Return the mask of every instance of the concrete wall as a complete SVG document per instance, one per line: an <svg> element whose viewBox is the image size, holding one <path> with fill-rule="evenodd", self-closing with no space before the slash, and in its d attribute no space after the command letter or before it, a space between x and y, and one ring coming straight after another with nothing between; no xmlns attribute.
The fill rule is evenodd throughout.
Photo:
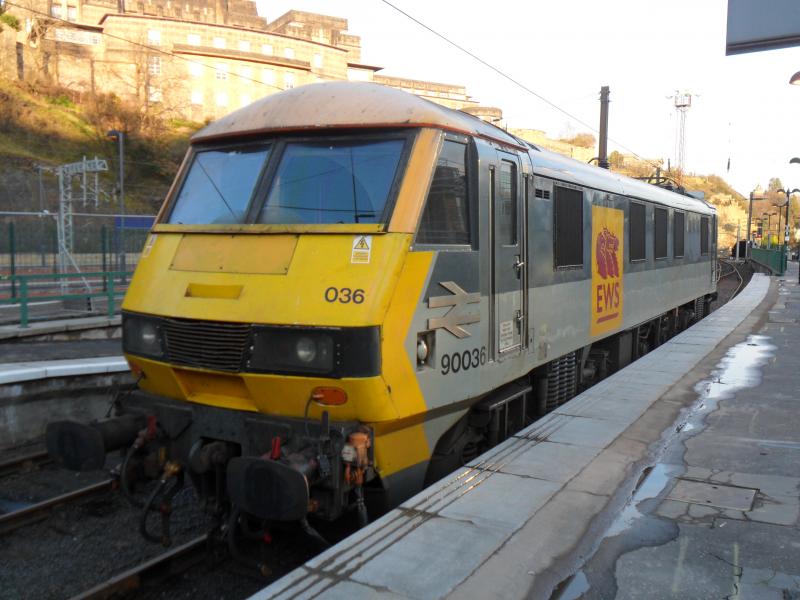
<svg viewBox="0 0 800 600"><path fill-rule="evenodd" d="M0 449L13 447L42 438L47 423L58 420L70 419L85 422L104 417L112 399L111 390L121 385L128 386L133 384L132 376L128 372L116 375L99 375L43 379L26 382L0 386Z"/></svg>

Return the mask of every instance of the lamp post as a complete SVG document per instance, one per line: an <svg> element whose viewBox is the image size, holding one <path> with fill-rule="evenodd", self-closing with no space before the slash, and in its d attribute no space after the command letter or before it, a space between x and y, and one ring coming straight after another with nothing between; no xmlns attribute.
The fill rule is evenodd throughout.
<svg viewBox="0 0 800 600"><path fill-rule="evenodd" d="M118 141L119 165L118 179L119 193L120 226L119 235L119 246L120 250L118 262L120 271L124 273L126 269L125 234L125 212L124 189L124 132L115 129L107 132L105 136L114 141Z"/></svg>
<svg viewBox="0 0 800 600"><path fill-rule="evenodd" d="M771 245L770 244L771 221L771 213L763 212L762 215L762 224L764 219L768 220L767 221L766 235L767 239L767 246Z"/></svg>
<svg viewBox="0 0 800 600"><path fill-rule="evenodd" d="M766 198L766 196L760 186L757 186L755 190L751 191L749 197L749 203L747 229L748 241L746 248L746 258L750 259L751 255L750 248L753 244L754 236L752 232L753 208L753 204L754 200L762 200Z"/></svg>
<svg viewBox="0 0 800 600"><path fill-rule="evenodd" d="M800 70L791 76L789 83L792 85L800 85ZM800 284L800 246L798 249L798 284ZM800 158L795 157L790 160L790 164L800 164ZM787 223L788 221L788 211L787 213Z"/></svg>
<svg viewBox="0 0 800 600"><path fill-rule="evenodd" d="M777 232L780 237L781 231L781 216L782 218L781 210L785 207L787 207L787 224L788 222L788 211L789 199L788 201L789 194L786 190L778 189L777 192L781 192L787 195L787 202L783 204L777 204L773 203L772 205L778 209L777 213L778 219Z"/></svg>

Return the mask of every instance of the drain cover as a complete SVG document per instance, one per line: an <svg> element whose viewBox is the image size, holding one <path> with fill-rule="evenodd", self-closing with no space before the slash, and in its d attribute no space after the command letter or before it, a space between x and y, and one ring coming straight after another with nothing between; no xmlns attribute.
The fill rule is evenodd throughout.
<svg viewBox="0 0 800 600"><path fill-rule="evenodd" d="M678 479L676 484L666 498L673 500L707 506L744 511L749 511L752 507L756 489L738 487L721 484L682 479Z"/></svg>

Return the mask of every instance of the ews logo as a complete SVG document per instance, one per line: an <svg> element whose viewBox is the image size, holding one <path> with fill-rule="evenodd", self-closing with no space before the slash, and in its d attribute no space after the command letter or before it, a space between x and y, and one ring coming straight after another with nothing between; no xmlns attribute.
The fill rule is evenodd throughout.
<svg viewBox="0 0 800 600"><path fill-rule="evenodd" d="M622 244L623 237L624 215L622 210L599 206L592 206L593 224L591 310L590 332L593 337L620 327L622 323L623 293L622 260L623 253Z"/></svg>

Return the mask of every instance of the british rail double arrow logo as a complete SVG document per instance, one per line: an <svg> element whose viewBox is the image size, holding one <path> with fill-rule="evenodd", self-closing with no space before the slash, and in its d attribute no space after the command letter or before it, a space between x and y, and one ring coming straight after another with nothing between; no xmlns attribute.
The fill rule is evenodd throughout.
<svg viewBox="0 0 800 600"><path fill-rule="evenodd" d="M428 319L428 329L444 328L458 338L462 339L472 335L461 326L477 322L481 319L479 312L466 312L466 305L480 302L480 293L468 293L453 281L438 282L443 287L452 293L453 295L433 297L428 298L428 308L453 307L442 317Z"/></svg>

